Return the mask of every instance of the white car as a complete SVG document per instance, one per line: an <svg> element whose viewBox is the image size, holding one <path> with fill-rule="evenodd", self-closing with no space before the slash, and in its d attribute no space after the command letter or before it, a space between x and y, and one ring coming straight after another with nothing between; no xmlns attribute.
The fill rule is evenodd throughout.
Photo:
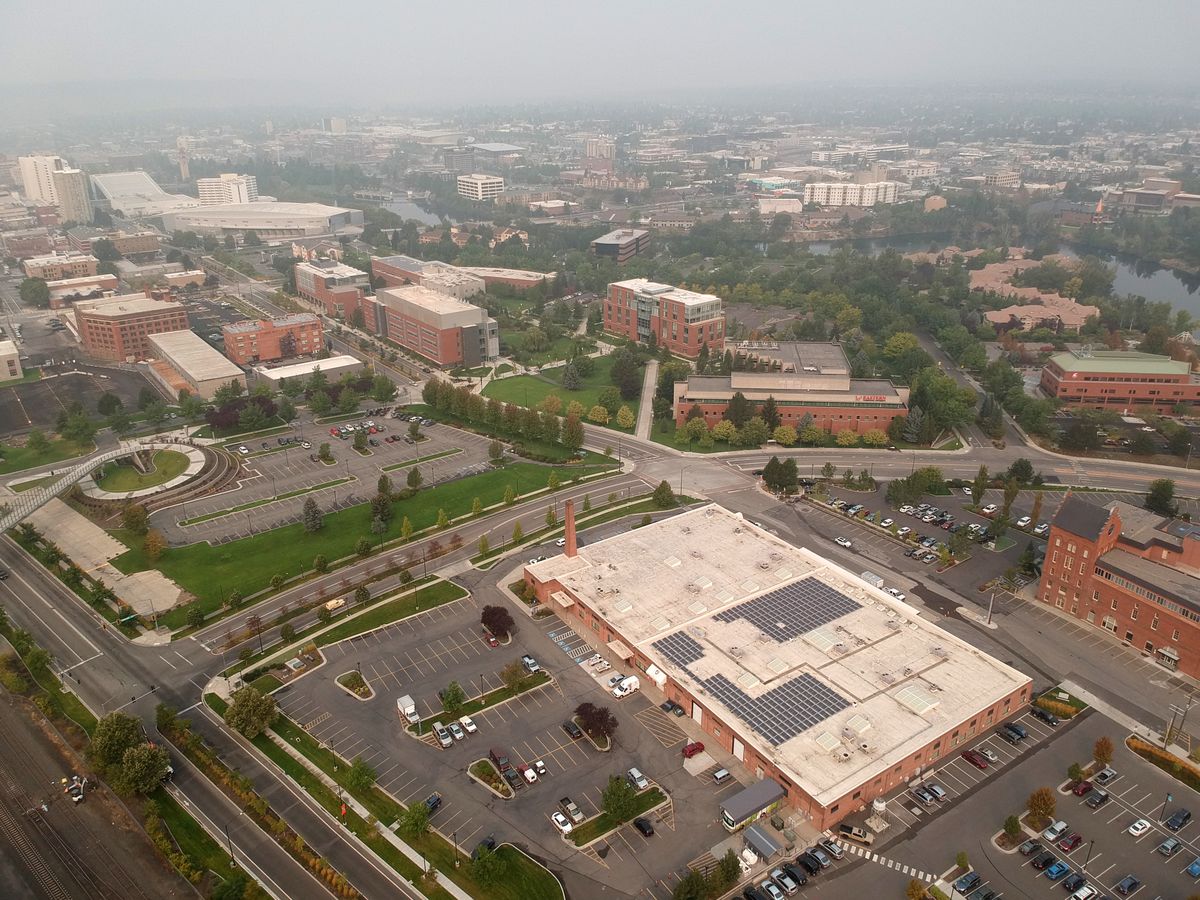
<svg viewBox="0 0 1200 900"><path fill-rule="evenodd" d="M455 741L460 741L465 738L465 734L463 730L457 722L451 722L447 725L447 729Z"/></svg>
<svg viewBox="0 0 1200 900"><path fill-rule="evenodd" d="M242 455L247 455L251 452L248 447L244 445L238 447L237 452Z"/></svg>
<svg viewBox="0 0 1200 900"><path fill-rule="evenodd" d="M994 514L997 510L996 504L988 504L980 511L984 515L990 515Z"/></svg>
<svg viewBox="0 0 1200 900"><path fill-rule="evenodd" d="M524 779L529 785L534 783L539 779L532 767L523 769L522 774Z"/></svg>
<svg viewBox="0 0 1200 900"><path fill-rule="evenodd" d="M915 508L910 505L904 505L899 508L899 512L902 514L912 514Z"/></svg>
<svg viewBox="0 0 1200 900"><path fill-rule="evenodd" d="M890 587L886 589L888 593L897 599L901 601L906 601L906 595L902 592L895 588Z"/></svg>
<svg viewBox="0 0 1200 900"><path fill-rule="evenodd" d="M1016 523L1016 527L1021 528L1025 528L1029 526L1032 522L1031 517L1027 516L1022 516Z"/></svg>
<svg viewBox="0 0 1200 900"><path fill-rule="evenodd" d="M572 832L574 826L572 824L563 813L556 811L551 814L552 821L564 837Z"/></svg>
<svg viewBox="0 0 1200 900"><path fill-rule="evenodd" d="M1038 536L1044 536L1049 530L1049 524L1045 522L1041 522L1033 529L1033 533Z"/></svg>
<svg viewBox="0 0 1200 900"><path fill-rule="evenodd" d="M1130 825L1127 830L1130 835L1136 837L1141 837L1150 831L1153 827L1151 822L1146 819L1138 819Z"/></svg>
<svg viewBox="0 0 1200 900"><path fill-rule="evenodd" d="M564 538L560 538L555 541L555 546L560 548L565 546L566 541L565 536Z"/></svg>
<svg viewBox="0 0 1200 900"><path fill-rule="evenodd" d="M991 763L996 764L1000 763L1000 757L992 750L988 747L985 746L976 748L978 753L979 753Z"/></svg>
<svg viewBox="0 0 1200 900"><path fill-rule="evenodd" d="M889 517L884 519L879 523L881 528L890 528L894 523L893 519Z"/></svg>
<svg viewBox="0 0 1200 900"><path fill-rule="evenodd" d="M962 491L965 495L970 496L972 495L972 491L971 487L962 487Z"/></svg>
<svg viewBox="0 0 1200 900"><path fill-rule="evenodd" d="M627 778L634 787L639 790L646 790L649 786L648 779L636 768L630 768L627 773Z"/></svg>
<svg viewBox="0 0 1200 900"><path fill-rule="evenodd" d="M912 529L906 526L904 526L897 531L897 535L902 538L906 536L912 532Z"/></svg>
<svg viewBox="0 0 1200 900"><path fill-rule="evenodd" d="M477 727L470 716L464 716L460 718L459 723L464 731L468 734L472 734L477 732Z"/></svg>
<svg viewBox="0 0 1200 900"><path fill-rule="evenodd" d="M835 543L844 548L848 549L852 549L852 542L848 539L841 536L835 537Z"/></svg>
<svg viewBox="0 0 1200 900"><path fill-rule="evenodd" d="M311 443L307 441L302 441L301 445L303 449L311 449Z"/></svg>

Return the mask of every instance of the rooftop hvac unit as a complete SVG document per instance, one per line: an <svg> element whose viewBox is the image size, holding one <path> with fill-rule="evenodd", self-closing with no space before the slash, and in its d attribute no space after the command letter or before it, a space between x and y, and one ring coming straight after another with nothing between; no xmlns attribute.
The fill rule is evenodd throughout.
<svg viewBox="0 0 1200 900"><path fill-rule="evenodd" d="M757 566L759 569L764 571L769 570L770 566L768 562L764 561L758 563Z"/></svg>
<svg viewBox="0 0 1200 900"><path fill-rule="evenodd" d="M698 550L690 550L690 556L697 559L702 558L703 554Z"/></svg>
<svg viewBox="0 0 1200 900"><path fill-rule="evenodd" d="M869 742L865 741L858 742L858 748L861 752L866 753L871 753L873 750L873 746Z"/></svg>
<svg viewBox="0 0 1200 900"><path fill-rule="evenodd" d="M905 667L903 671L903 676L908 677L913 674L913 670L909 667Z"/></svg>
<svg viewBox="0 0 1200 900"><path fill-rule="evenodd" d="M832 649L835 653L842 654L846 653L848 648L844 642L839 642L833 645Z"/></svg>
<svg viewBox="0 0 1200 900"><path fill-rule="evenodd" d="M739 659L743 657L744 654L741 648L737 646L730 646L728 650L729 655L735 659Z"/></svg>
<svg viewBox="0 0 1200 900"><path fill-rule="evenodd" d="M769 555L770 559L777 561L781 559L783 555L776 551L772 551Z"/></svg>
<svg viewBox="0 0 1200 900"><path fill-rule="evenodd" d="M841 749L835 754L835 758L840 762L844 763L849 761L852 755L851 752L845 749Z"/></svg>
<svg viewBox="0 0 1200 900"><path fill-rule="evenodd" d="M693 625L686 629L687 633L696 638L701 639L705 638L706 634L703 628L699 626Z"/></svg>
<svg viewBox="0 0 1200 900"><path fill-rule="evenodd" d="M889 619L887 622L887 626L893 630L900 630L901 626L900 623L893 619Z"/></svg>
<svg viewBox="0 0 1200 900"><path fill-rule="evenodd" d="M734 528L733 533L736 534L741 534L743 529L739 526L738 526Z"/></svg>
<svg viewBox="0 0 1200 900"><path fill-rule="evenodd" d="M690 593L696 594L700 592L700 588L693 583L689 583L686 587L686 590Z"/></svg>
<svg viewBox="0 0 1200 900"><path fill-rule="evenodd" d="M932 653L936 656L943 658L949 657L949 651L944 647L939 645L932 648Z"/></svg>
<svg viewBox="0 0 1200 900"><path fill-rule="evenodd" d="M890 673L884 673L880 676L882 681L886 684L893 684L896 680L895 676Z"/></svg>

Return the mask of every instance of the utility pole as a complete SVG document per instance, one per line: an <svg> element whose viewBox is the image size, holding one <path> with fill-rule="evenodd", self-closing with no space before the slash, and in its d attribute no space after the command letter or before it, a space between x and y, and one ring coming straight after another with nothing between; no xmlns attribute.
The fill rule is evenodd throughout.
<svg viewBox="0 0 1200 900"><path fill-rule="evenodd" d="M995 592L994 589L991 593L988 610L986 624L990 627L992 623L992 619L995 596Z"/></svg>

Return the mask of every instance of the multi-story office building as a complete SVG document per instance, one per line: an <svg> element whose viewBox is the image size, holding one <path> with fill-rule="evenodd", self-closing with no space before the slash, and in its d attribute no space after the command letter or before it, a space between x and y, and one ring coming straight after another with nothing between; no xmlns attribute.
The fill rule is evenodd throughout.
<svg viewBox="0 0 1200 900"><path fill-rule="evenodd" d="M93 210L90 192L90 183L87 175L82 170L70 168L56 169L52 174L57 200L56 205L62 222L72 222L86 224L93 220Z"/></svg>
<svg viewBox="0 0 1200 900"><path fill-rule="evenodd" d="M1031 700L1031 678L930 621L916 609L811 549L798 548L715 503L579 547L572 501L567 500L564 554L525 567L524 581L545 607L619 661L623 671L635 673L682 707L719 757L729 755L756 778L774 780L785 803L815 831L828 829L966 749ZM729 831L746 823L726 820Z"/></svg>
<svg viewBox="0 0 1200 900"><path fill-rule="evenodd" d="M629 228L615 230L592 241L591 246L592 251L596 256L613 259L619 264L623 263L649 248L651 237L651 232L644 229L635 229Z"/></svg>
<svg viewBox="0 0 1200 900"><path fill-rule="evenodd" d="M462 146L448 147L442 150L444 167L450 172L469 173L475 169L475 158L473 146Z"/></svg>
<svg viewBox="0 0 1200 900"><path fill-rule="evenodd" d="M349 320L359 311L363 309L363 303L371 277L366 273L334 260L318 259L307 262L297 263L294 268L296 287L299 295L322 306L326 315Z"/></svg>
<svg viewBox="0 0 1200 900"><path fill-rule="evenodd" d="M852 182L817 182L804 184L804 202L833 207L847 206L870 207L875 205L896 203L898 195L899 183L888 181L857 184Z"/></svg>
<svg viewBox="0 0 1200 900"><path fill-rule="evenodd" d="M68 230L67 234L69 245L79 253L91 254L94 241L104 239L110 241L114 247L123 257L132 258L151 256L161 251L160 235L156 232L149 230L130 232L97 228L85 226L79 226Z"/></svg>
<svg viewBox="0 0 1200 900"><path fill-rule="evenodd" d="M190 329L153 334L147 340L149 351L146 357L152 357L148 367L149 373L173 396L185 389L194 395L210 401L222 386L235 382L246 388L246 378L244 372Z"/></svg>
<svg viewBox="0 0 1200 900"><path fill-rule="evenodd" d="M1110 634L1113 639L1144 653L1164 667L1200 677L1200 557L1200 525L1169 519L1120 501L1101 506L1071 493L1065 498L1052 522L1037 599Z"/></svg>
<svg viewBox="0 0 1200 900"><path fill-rule="evenodd" d="M134 362L153 355L148 340L151 335L189 329L189 323L185 307L181 303L153 300L137 294L96 300L79 301L74 306L76 328L81 344L89 354L102 359L125 362Z"/></svg>
<svg viewBox="0 0 1200 900"><path fill-rule="evenodd" d="M57 206L58 199L53 172L68 169L67 163L59 156L28 156L18 158L18 165L24 197L36 203L49 206Z"/></svg>
<svg viewBox="0 0 1200 900"><path fill-rule="evenodd" d="M19 357L19 351L14 341L10 340L0 340L0 381L8 381L23 378L23 371Z"/></svg>
<svg viewBox="0 0 1200 900"><path fill-rule="evenodd" d="M727 375L692 375L674 386L674 414L677 425L683 425L694 406L699 409L710 428L722 419L734 395L739 392L754 406L759 406L773 397L782 423L796 427L807 414L816 427L834 433L849 429L858 434L875 428L886 431L894 418L908 414L908 388L897 387L886 379L853 379L844 351L839 344L816 342L746 342L731 346L736 358L736 370Z"/></svg>
<svg viewBox="0 0 1200 900"><path fill-rule="evenodd" d="M68 252L39 257L32 257L25 260L22 265L26 276L41 278L49 281L87 276L93 276L97 274L98 260L91 255Z"/></svg>
<svg viewBox="0 0 1200 900"><path fill-rule="evenodd" d="M267 362L317 353L323 349L323 330L321 318L311 313L297 313L269 320L239 322L222 327L226 356L239 365Z"/></svg>
<svg viewBox="0 0 1200 900"><path fill-rule="evenodd" d="M1040 387L1049 396L1070 404L1125 413L1136 407L1149 407L1160 413L1169 413L1175 407L1200 403L1200 377L1193 373L1188 362L1143 352L1102 350L1076 350L1057 353L1050 358L1041 373Z"/></svg>
<svg viewBox="0 0 1200 900"><path fill-rule="evenodd" d="M197 185L200 202L204 206L254 203L259 196L256 176L226 173L215 177L197 179Z"/></svg>
<svg viewBox="0 0 1200 900"><path fill-rule="evenodd" d="M447 367L480 365L499 354L498 326L485 309L419 285L408 286L380 290L375 298L379 308L380 334L439 366Z"/></svg>
<svg viewBox="0 0 1200 900"><path fill-rule="evenodd" d="M710 353L723 351L725 323L722 301L719 297L695 292L638 278L610 284L603 312L603 325L605 331L643 343L649 342L652 335L657 346L667 346L671 353L693 359L699 355L701 347L706 345Z"/></svg>
<svg viewBox="0 0 1200 900"><path fill-rule="evenodd" d="M477 201L489 201L501 195L504 190L504 179L500 177L477 173L457 176L457 193L461 196Z"/></svg>

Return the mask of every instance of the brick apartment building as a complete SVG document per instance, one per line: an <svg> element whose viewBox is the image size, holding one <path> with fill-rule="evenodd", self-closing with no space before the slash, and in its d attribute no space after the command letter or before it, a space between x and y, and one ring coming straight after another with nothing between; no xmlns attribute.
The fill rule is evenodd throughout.
<svg viewBox="0 0 1200 900"><path fill-rule="evenodd" d="M1200 526L1164 517L1119 501L1103 506L1069 494L1053 519L1037 599L1113 635L1114 639L1145 653L1165 668L1200 677Z"/></svg>
<svg viewBox="0 0 1200 900"><path fill-rule="evenodd" d="M1049 396L1069 404L1126 412L1135 407L1152 407L1156 412L1167 413L1177 406L1200 403L1200 377L1192 373L1188 362L1142 352L1099 350L1076 350L1058 353L1050 358L1041 373L1040 387Z"/></svg>
<svg viewBox="0 0 1200 900"><path fill-rule="evenodd" d="M699 407L709 428L721 421L735 393L740 393L755 406L760 406L769 398L774 398L782 424L798 427L803 416L811 415L814 426L834 434L847 429L859 434L874 429L886 430L895 417L908 414L908 388L894 386L888 379L852 379L849 363L840 344L823 342L745 342L732 347L743 368L726 375L693 375L675 385L673 410L677 426L683 425L693 407Z"/></svg>
<svg viewBox="0 0 1200 900"><path fill-rule="evenodd" d="M294 270L297 293L304 298L321 306L327 316L351 320L358 311L365 311L365 300L370 283L370 276L366 273L335 260L319 259L311 261L296 263Z"/></svg>
<svg viewBox="0 0 1200 900"><path fill-rule="evenodd" d="M638 278L610 284L603 312L603 328L607 332L643 343L649 342L652 334L658 347L666 345L673 354L693 359L697 357L702 346L707 345L710 352L722 352L724 347L725 320L721 298Z"/></svg>
<svg viewBox="0 0 1200 900"><path fill-rule="evenodd" d="M323 347L323 326L320 317L311 313L297 313L269 320L239 322L222 327L226 356L239 365L267 362L318 353Z"/></svg>
<svg viewBox="0 0 1200 900"><path fill-rule="evenodd" d="M499 347L497 322L487 315L486 309L418 285L379 290L376 299L379 307L380 331L382 335L439 366L478 365L498 355Z"/></svg>
<svg viewBox="0 0 1200 900"><path fill-rule="evenodd" d="M94 357L116 361L138 361L153 355L148 339L151 335L184 330L190 327L185 307L181 303L151 300L140 294L77 302L74 306L76 329L81 343L85 350Z"/></svg>
<svg viewBox="0 0 1200 900"><path fill-rule="evenodd" d="M74 253L61 253L46 256L29 258L24 261L23 268L26 276L40 278L47 280L57 280L97 275L98 260L90 255Z"/></svg>

